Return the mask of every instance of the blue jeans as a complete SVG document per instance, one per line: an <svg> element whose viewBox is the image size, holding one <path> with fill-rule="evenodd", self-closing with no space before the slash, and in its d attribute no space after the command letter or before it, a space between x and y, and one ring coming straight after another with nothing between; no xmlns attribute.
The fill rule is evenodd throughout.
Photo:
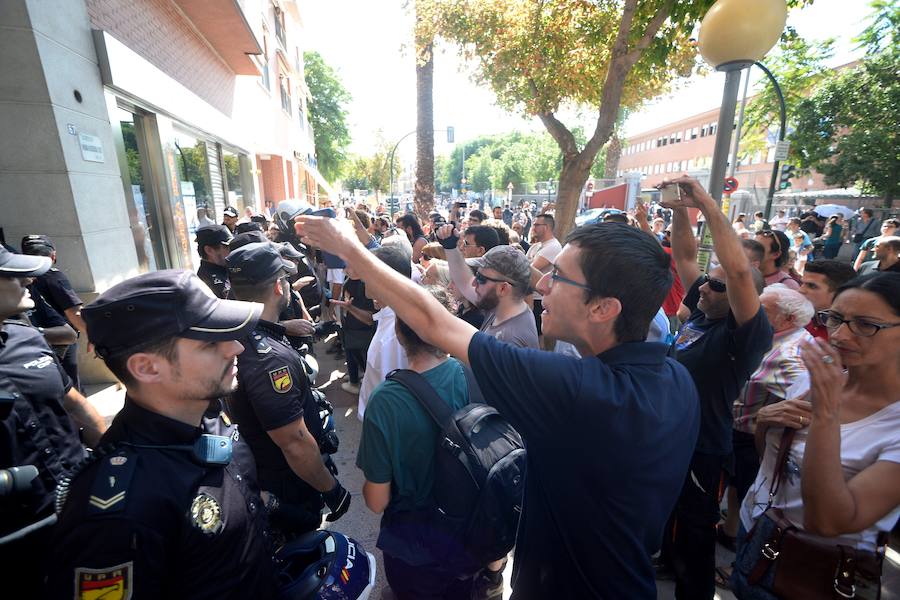
<svg viewBox="0 0 900 600"><path fill-rule="evenodd" d="M750 585L747 581L747 577L760 557L758 548L751 547L747 539L747 532L741 522L736 538L737 551L735 559L735 565L729 583L734 595L740 600L779 600L777 596L760 586L756 585ZM773 569L762 578L770 583L775 574Z"/></svg>

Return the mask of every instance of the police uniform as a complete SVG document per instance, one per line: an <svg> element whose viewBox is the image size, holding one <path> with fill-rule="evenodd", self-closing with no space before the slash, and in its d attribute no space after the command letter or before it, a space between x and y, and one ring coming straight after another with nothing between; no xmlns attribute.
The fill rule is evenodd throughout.
<svg viewBox="0 0 900 600"><path fill-rule="evenodd" d="M53 565L48 582L48 596L54 598L208 598L217 600L273 597L276 580L266 529L265 510L257 493L251 459L236 427L214 413L208 414L199 428L149 411L127 397L125 405L101 440L102 456L90 462L75 475L65 494L60 494L61 511L49 564ZM203 433L226 437L232 441L234 455L227 465L201 464L189 449Z"/></svg>
<svg viewBox="0 0 900 600"><path fill-rule="evenodd" d="M213 292L216 296L222 299L233 299L227 268L208 261L205 258L204 246L228 245L233 239L231 232L226 226L214 224L197 229L196 236L196 241L198 245L198 252L201 257L201 263L196 274Z"/></svg>
<svg viewBox="0 0 900 600"><path fill-rule="evenodd" d="M38 331L24 321L6 319L0 328L0 435L0 470L31 465L38 469L38 475L27 488L0 497L0 537L6 536L52 516L55 489L67 471L82 460L85 454L76 429L63 406L62 399L72 386L71 381ZM15 575L15 586L36 591L41 577L40 562L34 558L46 555L49 530L44 527L10 543L0 545L0 573ZM17 255L0 248L0 277L19 278L42 275L50 266L50 258ZM9 577L4 577L7 586L13 585Z"/></svg>
<svg viewBox="0 0 900 600"><path fill-rule="evenodd" d="M252 457L236 428L222 416L217 401L195 425L169 418L130 396L101 441L94 457L74 471L70 482L62 484L57 499L58 520L48 564L47 592L51 598L208 598L217 600L273 597L277 583L267 532L265 512L256 484ZM262 307L257 304L218 300L192 272L164 270L144 274L113 286L82 311L97 354L106 359L129 354L137 342L146 343L181 337L212 343L233 340L246 335L256 323Z"/></svg>
<svg viewBox="0 0 900 600"><path fill-rule="evenodd" d="M228 403L229 412L235 422L240 423L242 434L252 450L257 464L260 487L278 497L282 515L272 515L273 525L295 535L316 529L321 523L320 512L324 506L321 493L311 487L293 472L281 450L267 432L289 424L302 417L307 428L316 440L321 440L322 430L316 401L312 395L302 360L286 338L284 327L261 319L252 333L241 341L246 350L238 356L238 387Z"/></svg>

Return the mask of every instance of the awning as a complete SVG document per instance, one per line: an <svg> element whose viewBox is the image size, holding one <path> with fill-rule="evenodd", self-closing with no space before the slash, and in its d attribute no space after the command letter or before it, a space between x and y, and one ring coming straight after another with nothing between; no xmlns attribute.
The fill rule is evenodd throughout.
<svg viewBox="0 0 900 600"><path fill-rule="evenodd" d="M257 76L261 74L256 62L248 55L259 55L263 53L261 46L247 20L238 0L173 0L201 34L236 74Z"/></svg>

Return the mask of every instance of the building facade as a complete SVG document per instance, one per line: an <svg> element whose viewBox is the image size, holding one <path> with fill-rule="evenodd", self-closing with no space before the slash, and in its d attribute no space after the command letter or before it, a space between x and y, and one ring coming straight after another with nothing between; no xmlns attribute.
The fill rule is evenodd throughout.
<svg viewBox="0 0 900 600"><path fill-rule="evenodd" d="M0 225L6 242L16 247L23 234L48 234L56 243L60 264L79 293L88 300L117 282L141 272L166 268L196 269L199 261L194 240L195 229L207 219L221 223L222 209L232 205L240 211L261 212L288 198L317 202L320 188L330 189L316 169L313 136L307 117L310 98L303 74L303 19L297 0L4 0L0 5L0 127L7 143L0 145Z"/></svg>

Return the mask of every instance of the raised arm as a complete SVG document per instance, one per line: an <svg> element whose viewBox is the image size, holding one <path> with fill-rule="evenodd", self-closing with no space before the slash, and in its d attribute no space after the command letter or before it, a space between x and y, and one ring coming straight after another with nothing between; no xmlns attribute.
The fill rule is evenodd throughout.
<svg viewBox="0 0 900 600"><path fill-rule="evenodd" d="M466 300L473 304L478 300L473 285L474 278L467 264L463 255L454 242L459 236L459 231L455 229L454 225L450 224L441 226L436 233L439 240L443 245L447 259L451 279L459 292Z"/></svg>
<svg viewBox="0 0 900 600"><path fill-rule="evenodd" d="M703 188L696 179L684 176L664 183L678 184L681 189L680 199L661 203L668 208L695 207L700 209L704 216L712 237L714 249L720 264L726 274L727 293L732 314L738 326L742 325L754 317L758 312L760 307L759 296L753 279L752 268L742 246L739 238L716 202ZM679 271L682 281L687 282L684 275ZM673 237L676 235L673 226Z"/></svg>
<svg viewBox="0 0 900 600"><path fill-rule="evenodd" d="M687 209L683 207L673 208L673 217L671 229L672 233L671 238L672 255L680 280L688 287L696 281L701 273L697 260L697 245L691 225Z"/></svg>
<svg viewBox="0 0 900 600"><path fill-rule="evenodd" d="M368 293L393 309L398 317L408 325L426 342L449 353L468 365L468 347L471 339L477 331L474 327L450 314L430 293L384 264L362 246L350 228L332 219L308 216L297 218L297 234L308 237L314 244L342 258L361 278L366 284Z"/></svg>

